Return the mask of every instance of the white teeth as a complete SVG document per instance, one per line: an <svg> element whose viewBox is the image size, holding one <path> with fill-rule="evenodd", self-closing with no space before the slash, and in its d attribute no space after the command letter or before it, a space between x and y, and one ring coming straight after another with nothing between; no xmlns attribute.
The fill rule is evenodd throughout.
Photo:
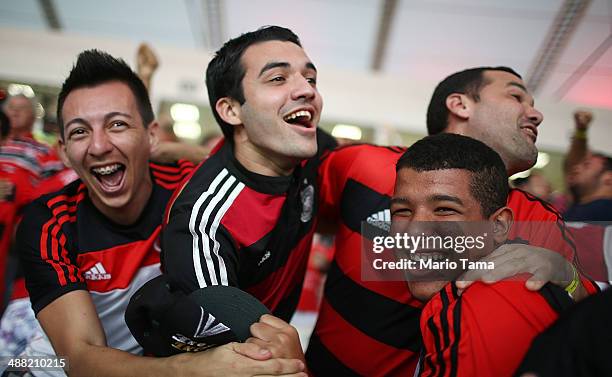
<svg viewBox="0 0 612 377"><path fill-rule="evenodd" d="M410 255L410 259L414 261L426 260L441 261L445 259L445 258L444 254L436 252L432 252L434 253L414 253Z"/></svg>
<svg viewBox="0 0 612 377"><path fill-rule="evenodd" d="M312 116L310 112L305 110L302 110L288 115L284 117L285 122L286 121L293 120L299 117L306 117L308 121L309 120L313 117Z"/></svg>
<svg viewBox="0 0 612 377"><path fill-rule="evenodd" d="M92 168L92 171L97 174L102 175L108 175L114 173L120 169L121 165L119 164L112 164L114 165L110 165L96 168Z"/></svg>

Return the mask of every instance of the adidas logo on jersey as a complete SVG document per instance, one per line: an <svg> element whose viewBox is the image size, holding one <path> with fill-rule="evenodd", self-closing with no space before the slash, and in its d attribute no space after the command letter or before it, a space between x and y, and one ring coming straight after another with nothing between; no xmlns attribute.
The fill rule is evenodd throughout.
<svg viewBox="0 0 612 377"><path fill-rule="evenodd" d="M390 222L391 220L390 209L385 209L385 210L374 213L369 216L366 220L367 223L378 228L386 231L390 231Z"/></svg>
<svg viewBox="0 0 612 377"><path fill-rule="evenodd" d="M99 262L91 268L89 270L85 272L84 276L86 280L96 280L94 281L103 280L107 280L111 279L111 274L107 273L103 266L101 262Z"/></svg>

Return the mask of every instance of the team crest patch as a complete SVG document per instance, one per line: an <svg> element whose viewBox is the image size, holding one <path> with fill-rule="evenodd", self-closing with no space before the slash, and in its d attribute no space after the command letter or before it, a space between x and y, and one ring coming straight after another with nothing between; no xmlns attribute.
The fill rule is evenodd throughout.
<svg viewBox="0 0 612 377"><path fill-rule="evenodd" d="M313 214L314 196L314 189L313 185L309 185L303 189L300 194L302 205L301 221L305 223L311 220Z"/></svg>

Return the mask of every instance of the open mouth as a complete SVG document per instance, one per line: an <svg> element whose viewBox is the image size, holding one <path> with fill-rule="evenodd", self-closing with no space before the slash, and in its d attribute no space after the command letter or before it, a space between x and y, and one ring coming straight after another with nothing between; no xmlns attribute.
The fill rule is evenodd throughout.
<svg viewBox="0 0 612 377"><path fill-rule="evenodd" d="M534 128L527 126L523 127L522 126L522 130L533 140L534 143L537 139L537 132Z"/></svg>
<svg viewBox="0 0 612 377"><path fill-rule="evenodd" d="M91 172L94 177L98 180L103 188L107 191L113 191L119 188L121 184L124 175L125 169L125 165L117 163L91 168Z"/></svg>
<svg viewBox="0 0 612 377"><path fill-rule="evenodd" d="M289 124L300 126L307 128L311 128L312 127L311 123L312 115L310 111L306 110L301 110L294 112L287 115L282 119Z"/></svg>
<svg viewBox="0 0 612 377"><path fill-rule="evenodd" d="M437 251L433 252L417 252L408 254L408 259L416 262L425 261L441 262L448 258L448 254L445 252L441 252Z"/></svg>

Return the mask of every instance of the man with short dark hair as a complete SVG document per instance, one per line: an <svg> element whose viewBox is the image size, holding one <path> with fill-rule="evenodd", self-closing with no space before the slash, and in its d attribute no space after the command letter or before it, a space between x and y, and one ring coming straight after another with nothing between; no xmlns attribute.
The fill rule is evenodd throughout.
<svg viewBox="0 0 612 377"><path fill-rule="evenodd" d="M317 171L322 140L317 128L323 102L316 85L317 70L302 48L298 37L288 29L275 25L244 34L225 43L209 64L206 75L211 107L225 137L225 144L198 168L170 206L163 233L164 268L171 285L188 293L212 285L226 285L235 286L250 293L266 305L276 317L288 321L296 308L305 271L316 219Z"/></svg>
<svg viewBox="0 0 612 377"><path fill-rule="evenodd" d="M212 376L246 376L256 374L295 374L304 368L299 360L270 359L270 351L252 344L231 343L203 353L185 354L160 359L137 356L142 350L130 333L124 321L124 313L130 297L144 282L159 274L159 237L163 213L173 191L192 169L193 165L183 161L176 165L158 165L149 162L150 146L156 142L154 130L157 126L145 86L125 62L100 51L90 50L81 54L62 87L58 102L58 121L61 131L60 143L66 163L76 171L80 178L60 191L40 197L28 207L18 231L17 241L24 268L33 308L56 353L67 358L70 375L141 376L195 375ZM45 344L44 337L35 341Z"/></svg>
<svg viewBox="0 0 612 377"><path fill-rule="evenodd" d="M337 375L403 376L415 369L422 344L418 325L422 304L411 295L401 281L367 281L361 278L361 270L362 222L373 224L390 220L389 206L395 179L395 165L405 148L362 145L342 148L331 153L323 162L320 173L320 215L322 219L341 224L337 230L334 258L329 269L318 319L306 353L309 369L315 376L330 373ZM542 115L534 108L533 100L520 77L506 67L481 67L455 73L443 80L435 90L428 111L428 130L432 133L458 133L480 140L497 152L504 162L508 176L528 168L535 163L537 155L535 142ZM567 232L558 213L547 204L519 190L511 190L507 204L513 210L518 221L542 222L545 231L534 226L511 230L510 240L555 251L571 260L574 252L572 243L566 240ZM572 289L576 298L585 294L582 286L575 288L573 268L555 253L535 252L526 245L514 244L501 247L489 257L505 259L508 268L497 268L493 273L506 272L509 276L526 271L535 274L525 283L529 289L537 289L551 279ZM495 281L506 276L485 276L486 280ZM473 275L466 275L465 280L478 279ZM368 312L360 309L365 305L369 307ZM347 341L354 346L347 349Z"/></svg>
<svg viewBox="0 0 612 377"><path fill-rule="evenodd" d="M499 282L491 285L476 283L459 295L453 280L466 269L462 261L477 264L495 248L506 242L513 222L513 212L506 204L508 188L504 163L494 151L479 141L459 135L439 134L422 139L410 147L397 162L397 175L394 193L391 199L392 234L416 234L415 229L446 238L470 236L475 228L487 230L483 247L474 246L467 249L439 248L433 249L427 246L410 251L398 249L398 255L419 262L414 270L405 270L407 283L414 297L425 303L420 321L424 349L420 365L420 376L448 375L453 376L510 376L516 369L534 337L546 328L557 318L559 310L573 303L561 287L548 284L539 291L528 291L520 281ZM457 267L450 267L443 271L422 262L435 259L455 262Z"/></svg>

